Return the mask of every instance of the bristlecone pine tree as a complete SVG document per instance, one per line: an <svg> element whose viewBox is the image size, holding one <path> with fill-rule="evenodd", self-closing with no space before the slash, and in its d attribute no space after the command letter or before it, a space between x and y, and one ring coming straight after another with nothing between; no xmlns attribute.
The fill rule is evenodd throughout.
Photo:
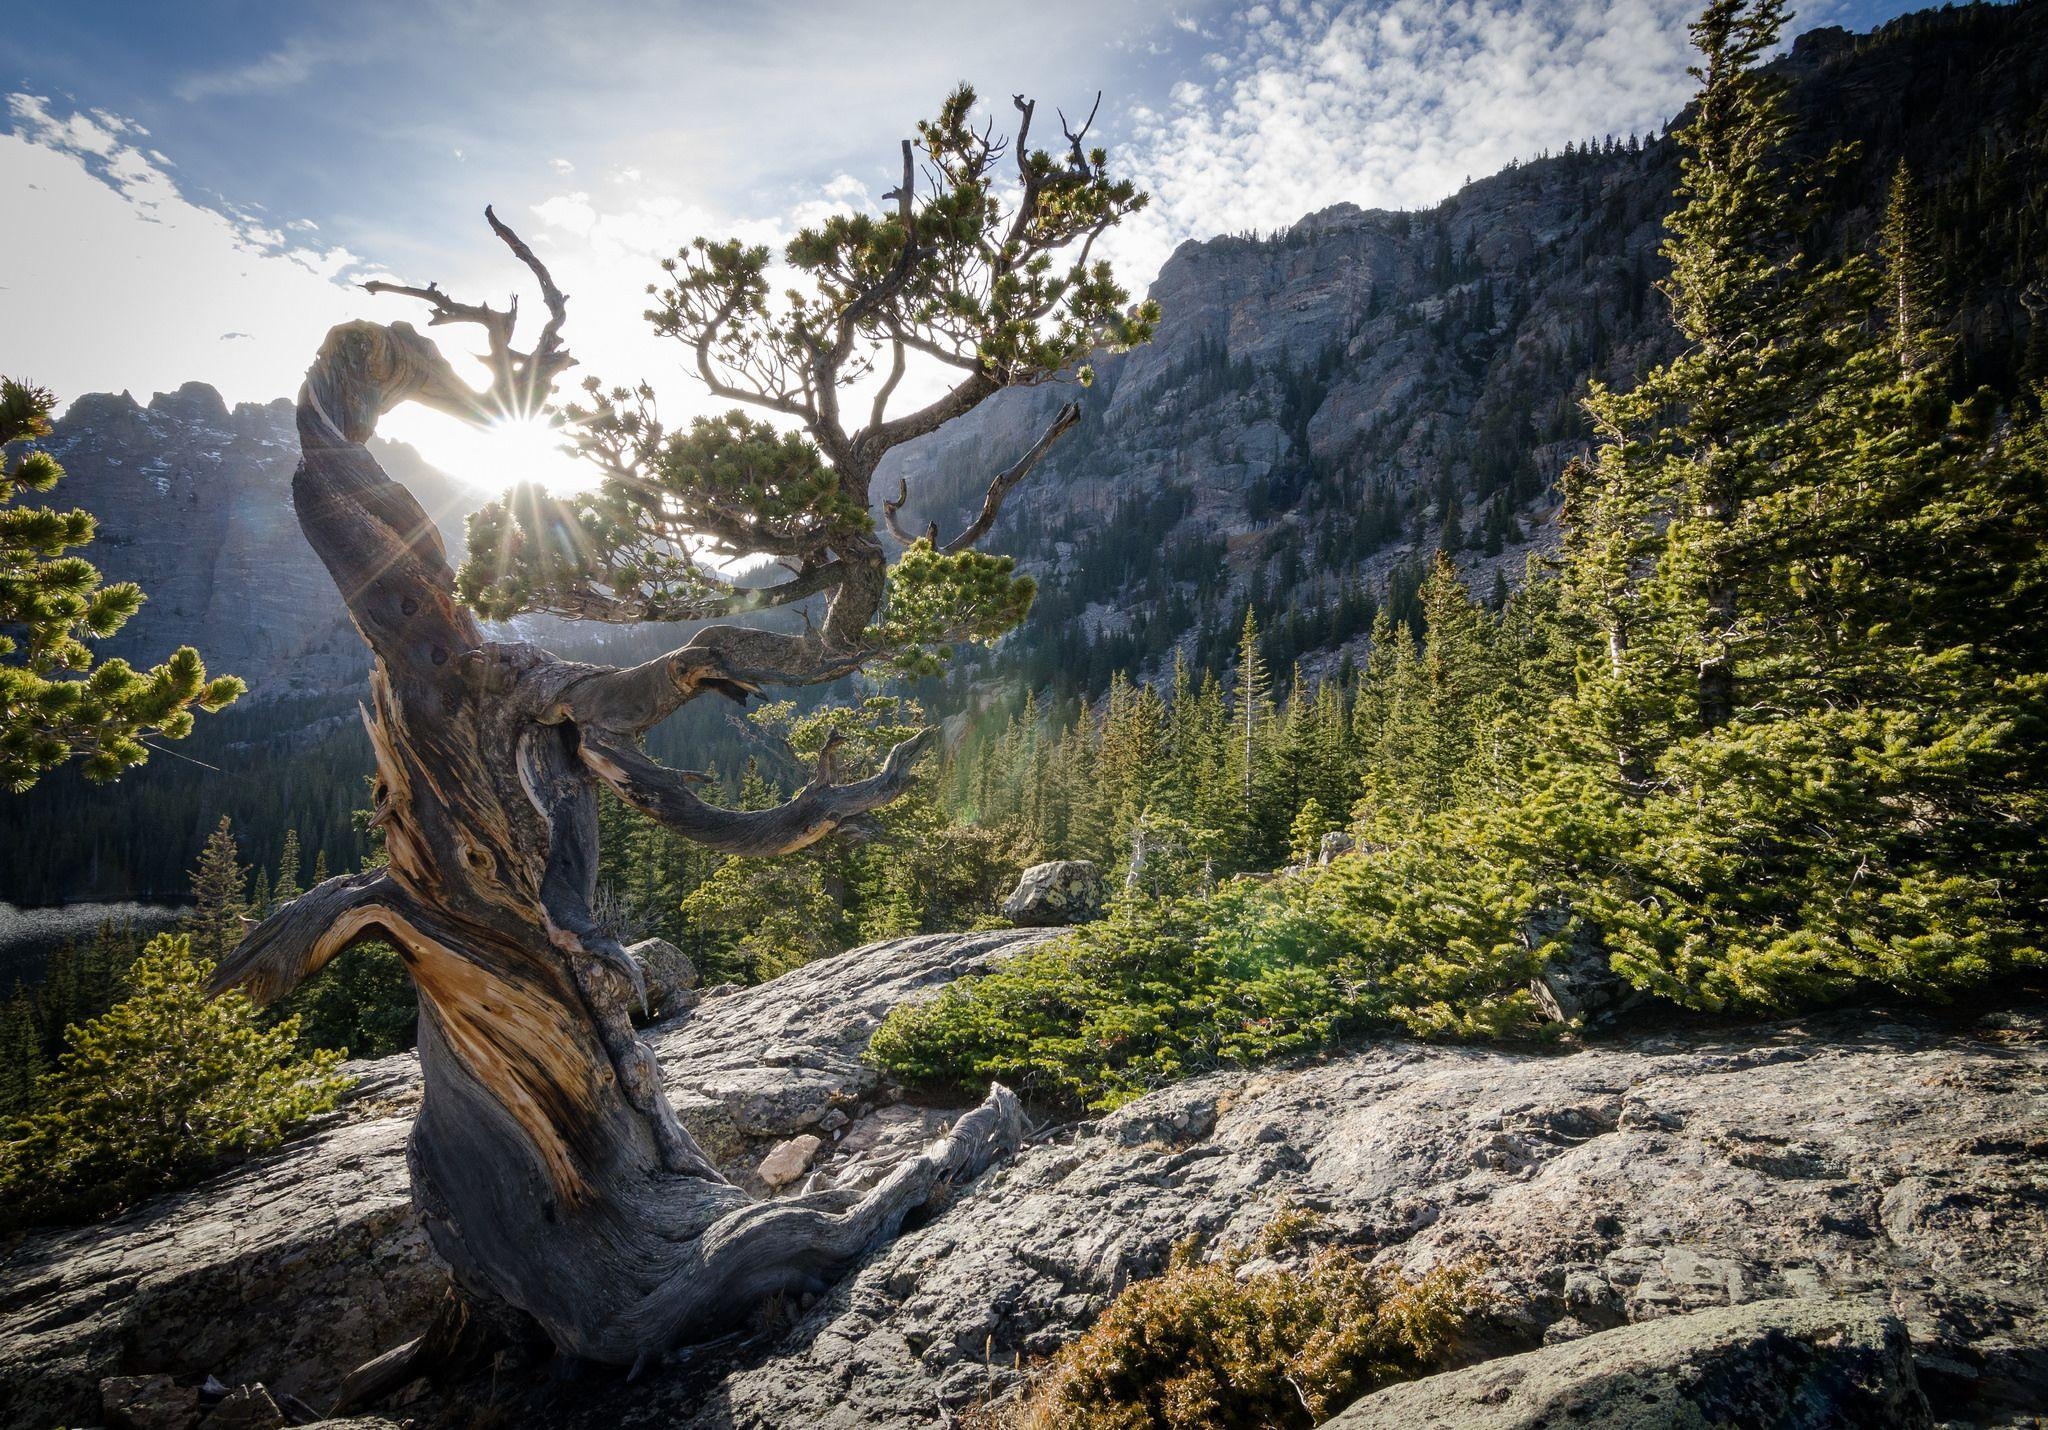
<svg viewBox="0 0 2048 1430"><path fill-rule="evenodd" d="M100 572L72 551L92 541L96 522L90 513L17 505L22 494L48 492L64 474L50 453L31 448L0 472L0 786L19 794L65 761L78 757L88 778L103 782L148 759L147 737L182 739L193 727L193 708L215 712L244 692L244 682L229 675L209 679L198 652L183 646L161 665L139 672L119 658L95 664L88 641L113 636L142 605L146 596L132 582L103 585ZM48 391L12 378L0 379L0 448L47 435L56 398Z"/></svg>
<svg viewBox="0 0 2048 1430"><path fill-rule="evenodd" d="M489 339L490 387L475 392L410 324L353 322L329 333L300 391L295 509L371 649L374 800L389 864L323 882L267 918L222 965L214 983L272 1001L360 941L378 937L399 948L419 994L424 1099L410 1141L415 1204L468 1299L527 1312L566 1353L627 1366L739 1323L759 1300L828 1281L950 1182L976 1173L1018 1137L1016 1101L999 1087L944 1138L865 1195L834 1190L762 1203L726 1181L679 1123L628 1017L642 981L636 962L593 918L600 788L689 838L731 855L780 855L832 834L904 791L934 731L903 742L867 777L842 781L831 745L797 796L767 810L720 809L641 751L639 735L689 700L833 680L878 661L931 670L958 641L992 638L1021 619L1033 591L1005 559L976 552L1008 494L1079 413L1070 403L1014 465L991 476L983 508L958 535L903 530L903 490L882 500L886 532L871 520L871 480L884 453L940 427L1006 387L1089 376L1088 354L1148 339L1155 321L1091 255L1095 240L1144 200L1073 132L1055 154L1029 146L1034 107L1020 97L1014 138L975 124L973 92L962 87L901 151L901 181L881 214L844 213L798 235L783 255L795 275L772 274L766 249L699 240L666 263L650 316L715 395L774 415L776 426L734 412L672 431L657 418L650 388L589 384L563 417L571 440L603 473L596 491L567 499L522 487L472 520L469 563L458 577L420 504L364 448L381 413L410 400L482 425L533 414L572 361L561 339L567 303L538 257L487 210L486 219L536 280L549 316L530 350L513 348L514 312L459 303L435 286L365 285L427 302L433 324L477 324ZM816 599L824 610L797 633L713 623L672 653L627 670L571 663L528 644L487 641L464 602L491 617L532 610L609 621L713 619ZM416 1373L447 1328L362 1370L343 1398L356 1403ZM912 410L892 414L891 401L917 365L952 384ZM777 584L743 588L720 573L764 556L782 571Z"/></svg>

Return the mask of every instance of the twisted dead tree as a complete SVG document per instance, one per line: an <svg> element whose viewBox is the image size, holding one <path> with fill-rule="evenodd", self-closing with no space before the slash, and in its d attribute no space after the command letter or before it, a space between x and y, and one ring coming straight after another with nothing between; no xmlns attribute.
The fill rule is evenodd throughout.
<svg viewBox="0 0 2048 1430"><path fill-rule="evenodd" d="M214 983L270 1002L371 937L398 947L419 995L424 1098L408 1147L415 1200L464 1297L530 1314L565 1353L626 1366L731 1328L762 1297L832 1279L951 1181L972 1176L1018 1137L1016 1103L1003 1089L873 1190L760 1201L727 1182L677 1119L627 1015L641 983L635 960L594 919L599 786L686 836L730 855L781 855L843 829L905 790L932 731L897 746L873 773L843 779L828 748L809 783L778 808L720 808L640 749L640 735L691 699L827 681L879 661L930 669L959 641L991 638L1022 618L1031 584L972 545L1072 413L991 483L982 512L957 539L908 538L893 564L871 515L870 483L885 452L936 429L1004 388L1082 375L1089 351L1144 341L1155 322L1090 254L1100 235L1144 201L1071 131L1063 155L1028 148L1033 106L1020 98L1013 140L972 123L973 95L963 88L903 148L902 178L884 214L848 213L798 235L784 255L805 291L775 300L766 250L699 240L665 265L652 317L714 394L776 415L778 426L733 413L671 431L657 418L650 389L585 384L586 399L562 413L570 442L603 470L599 489L570 499L519 488L472 519L469 560L458 576L421 505L364 448L381 414L408 400L484 425L535 413L572 360L561 339L568 303L539 258L488 210L490 225L538 284L548 316L530 348L514 348L516 311L459 303L436 286L365 285L429 304L429 325L479 325L488 339L489 387L472 389L410 324L345 323L328 334L299 392L295 508L374 656L368 722L388 867L326 881L263 921L220 967ZM823 606L799 633L714 623L669 654L634 668L595 667L487 636L475 617L538 611L609 621L713 619L802 602ZM404 1378L448 1335L446 1326L360 1371L352 1399ZM894 416L891 399L920 366L928 400ZM767 557L777 578L766 585L735 582L734 562Z"/></svg>

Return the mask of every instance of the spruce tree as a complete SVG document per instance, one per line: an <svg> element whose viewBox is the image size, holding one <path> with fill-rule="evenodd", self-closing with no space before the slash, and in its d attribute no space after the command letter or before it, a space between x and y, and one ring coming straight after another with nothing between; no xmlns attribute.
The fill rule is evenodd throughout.
<svg viewBox="0 0 2048 1430"><path fill-rule="evenodd" d="M1688 350L1623 394L1596 390L1589 404L1603 449L1566 480L1565 617L1587 636L1575 692L1555 713L1551 756L1530 799L1530 859L1568 866L1575 899L1602 925L1617 966L1643 986L1696 1005L1774 1005L1829 998L1868 984L1936 994L2040 961L2044 872L2035 829L2048 799L2031 750L2046 662L2037 646L2047 523L2039 436L2030 425L2001 429L1984 400L1949 401L1947 346L1908 175L1896 176L1878 257L1817 266L1795 242L1816 173L1787 156L1788 120L1757 63L1777 36L1776 4L1714 3L1693 32L1706 58L1671 237L1669 295Z"/></svg>
<svg viewBox="0 0 2048 1430"><path fill-rule="evenodd" d="M239 851L228 816L224 814L205 844L192 876L194 907L185 920L197 957L215 961L234 949L246 932L244 921L250 914L248 899L248 871L239 861Z"/></svg>
<svg viewBox="0 0 2048 1430"><path fill-rule="evenodd" d="M67 1050L36 1089L33 1109L9 1126L0 1142L0 1192L6 1223L89 1218L190 1179L224 1153L264 1150L307 1117L332 1108L346 1085L333 1052L299 1055L296 1018L271 1026L241 994L209 999L203 986L212 966L193 951L189 937L165 935L154 940L133 968L134 996L69 1033Z"/></svg>
<svg viewBox="0 0 2048 1430"><path fill-rule="evenodd" d="M149 738L182 739L192 730L194 709L217 712L245 690L243 682L231 675L209 678L198 652L183 646L161 665L140 672L120 658L96 662L89 642L114 635L142 606L145 596L134 583L102 584L101 573L74 551L92 541L96 523L90 513L17 505L24 494L48 492L64 474L50 454L32 447L0 471L0 786L19 793L68 760L79 759L87 779L106 781L147 760ZM0 378L0 449L47 435L56 398L46 390L12 378Z"/></svg>
<svg viewBox="0 0 2048 1430"><path fill-rule="evenodd" d="M275 904L282 905L299 896L303 891L299 878L303 860L297 827L286 830L276 879L271 891L271 898Z"/></svg>

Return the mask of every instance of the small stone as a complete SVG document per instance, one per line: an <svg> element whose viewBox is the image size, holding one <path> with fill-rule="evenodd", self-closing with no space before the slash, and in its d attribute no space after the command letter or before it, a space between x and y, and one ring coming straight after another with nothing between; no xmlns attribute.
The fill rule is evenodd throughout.
<svg viewBox="0 0 2048 1430"><path fill-rule="evenodd" d="M204 1421L209 1430L279 1430L288 1423L287 1418L266 1387L259 1383L233 1388L216 1406Z"/></svg>
<svg viewBox="0 0 2048 1430"><path fill-rule="evenodd" d="M763 1158L756 1171L762 1182L772 1189L777 1189L794 1181L806 1171L812 1158L824 1144L819 1137L811 1134L803 1134L778 1144Z"/></svg>
<svg viewBox="0 0 2048 1430"><path fill-rule="evenodd" d="M178 1386L168 1374L110 1377L100 1381L101 1409L109 1425L116 1430L188 1430L199 1423L199 1392L196 1387Z"/></svg>

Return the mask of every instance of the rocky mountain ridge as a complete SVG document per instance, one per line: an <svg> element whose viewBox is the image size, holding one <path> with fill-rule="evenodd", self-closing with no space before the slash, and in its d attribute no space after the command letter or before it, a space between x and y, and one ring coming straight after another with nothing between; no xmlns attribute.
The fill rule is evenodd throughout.
<svg viewBox="0 0 2048 1430"><path fill-rule="evenodd" d="M1151 287L1166 316L1152 345L1101 361L1080 422L1009 502L989 549L1013 552L1042 580L1037 608L1005 657L1031 684L1098 689L1112 669L1157 669L1175 647L1219 665L1247 601L1291 625L1274 654L1322 665L1361 643L1372 601L1400 594L1438 544L1451 544L1476 586L1519 581L1525 553L1553 541L1551 479L1587 438L1576 402L1589 378L1619 383L1671 350L1655 255L1678 172L1677 145L1658 136L1602 136L1475 181L1432 209L1388 213L1340 203L1276 233L1184 242ZM1964 380L2006 390L2048 376L2048 301L2031 317L2021 293L2048 290L2048 198L2048 2L2024 0L1921 12L1864 36L1814 29L1780 61L1808 148L1855 140L1823 246L1839 251L1868 239L1895 163L1909 161L1937 215L1967 363ZM289 403L226 405L196 382L142 405L126 394L78 397L48 444L72 473L59 494L102 518L94 555L112 579L136 579L153 598L112 652L147 659L187 642L253 683L252 699L346 689L365 665L288 510L296 443ZM907 482L906 522L952 527L1034 438L1072 388L1009 390L885 462L877 498ZM483 497L394 443L377 448L459 547L463 518Z"/></svg>
<svg viewBox="0 0 2048 1430"><path fill-rule="evenodd" d="M1282 672L1297 654L1326 667L1338 649L1361 650L1371 597L1400 602L1437 546L1450 548L1481 596L1497 574L1518 584L1527 551L1555 543L1553 477L1590 438L1576 404L1591 379L1621 385L1674 348L1657 252L1679 174L1680 147L1667 136L1604 136L1472 182L1432 209L1389 213L1341 203L1278 232L1183 243L1150 289L1165 315L1153 344L1099 361L1094 388L1078 394L1084 418L1010 499L988 549L1014 552L1042 583L1036 609L1004 657L1035 688L1099 690L1112 670L1157 672L1176 647L1210 669L1223 665L1248 601L1275 632L1268 659ZM2030 3L1923 11L1866 35L1810 30L1772 68L1786 83L1803 149L1854 144L1828 201L1834 218L1808 242L1828 254L1868 245L1896 164L1909 163L1940 238L1948 297L1958 306L1965 389L2048 379L2048 252L2034 234L2048 212L2048 4ZM907 482L911 530L934 518L949 532L978 504L988 476L1015 461L1072 388L1009 390L885 463L879 486Z"/></svg>
<svg viewBox="0 0 2048 1430"><path fill-rule="evenodd" d="M42 445L64 465L67 474L51 497L59 506L84 508L97 518L97 535L86 553L109 581L134 580L149 597L142 611L100 650L141 665L157 662L182 643L197 646L215 669L243 676L255 701L331 693L360 684L368 659L331 581L303 540L292 505L291 478L299 457L294 407L288 399L228 406L214 387L193 381L141 404L128 392L83 394L72 402ZM464 518L482 497L430 467L403 443L378 442L379 460L409 485L458 550Z"/></svg>

